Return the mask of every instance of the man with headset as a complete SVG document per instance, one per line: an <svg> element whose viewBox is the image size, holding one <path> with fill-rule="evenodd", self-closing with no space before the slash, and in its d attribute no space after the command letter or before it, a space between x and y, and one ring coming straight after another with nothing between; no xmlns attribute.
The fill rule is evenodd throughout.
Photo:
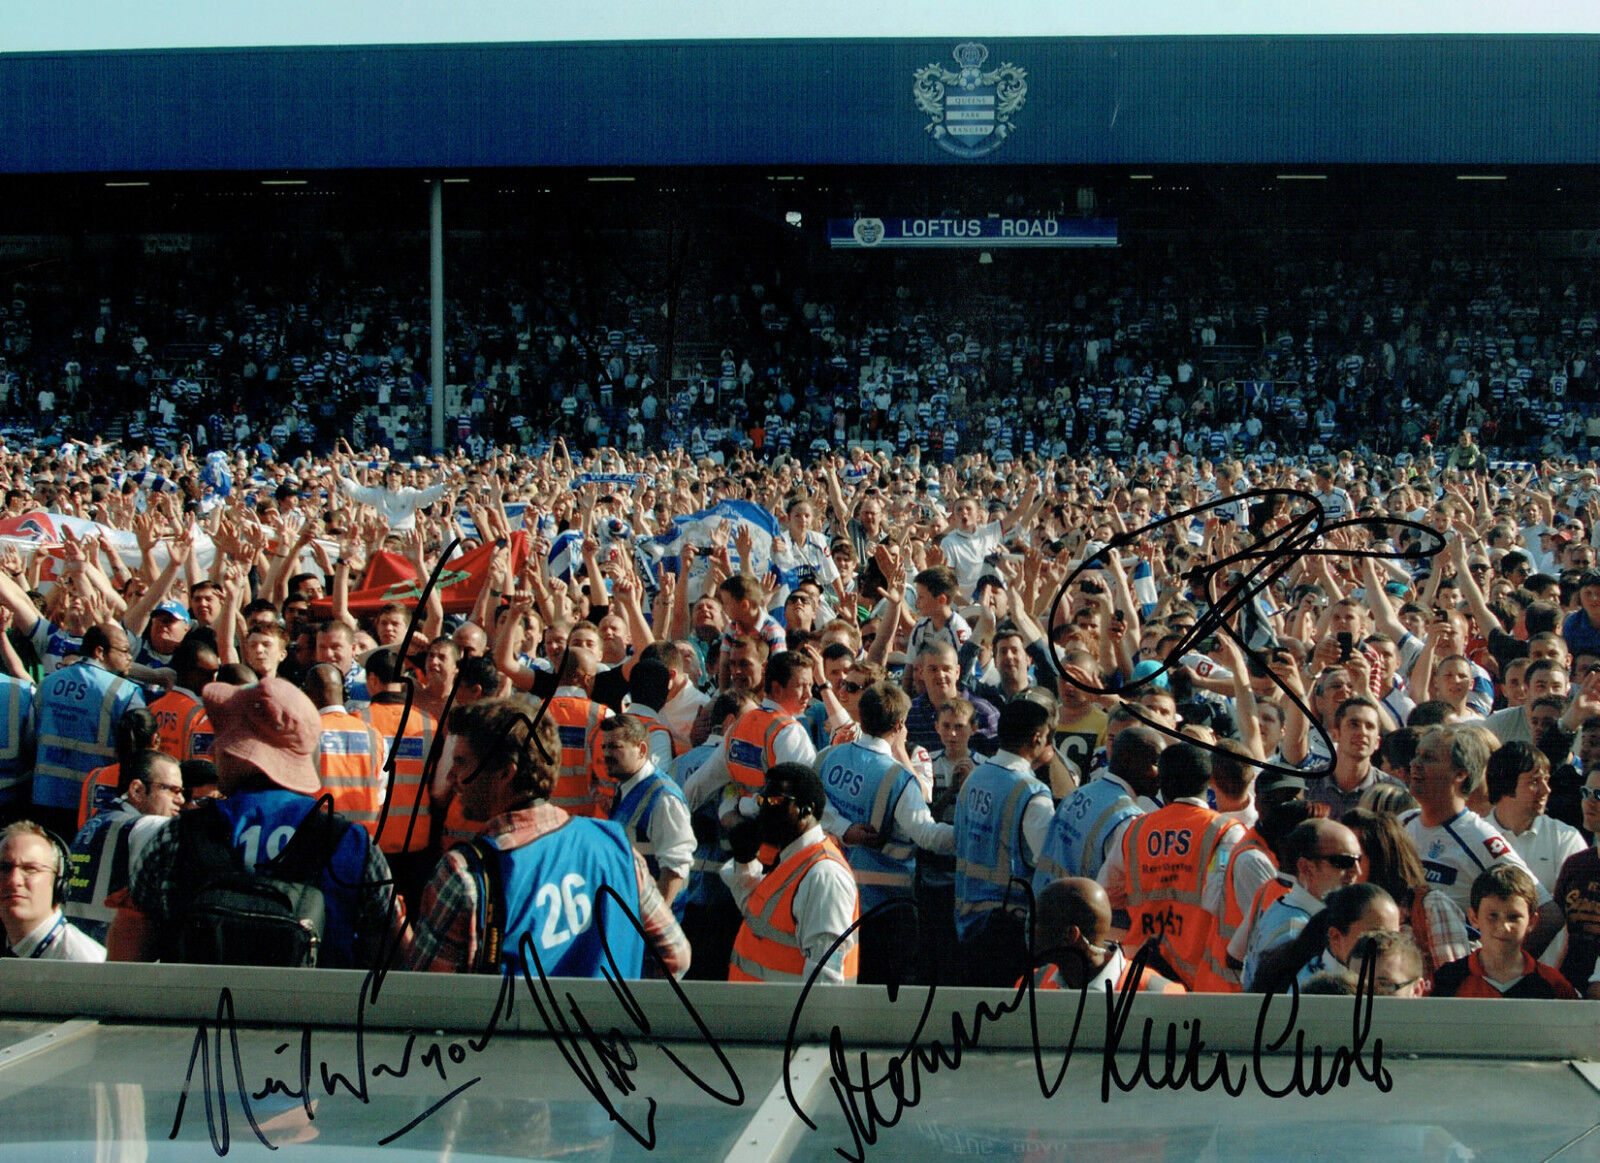
<svg viewBox="0 0 1600 1163"><path fill-rule="evenodd" d="M68 855L63 843L31 821L18 821L0 831L0 925L4 926L8 957L97 962L106 960L106 950L101 944L80 932L63 914Z"/></svg>

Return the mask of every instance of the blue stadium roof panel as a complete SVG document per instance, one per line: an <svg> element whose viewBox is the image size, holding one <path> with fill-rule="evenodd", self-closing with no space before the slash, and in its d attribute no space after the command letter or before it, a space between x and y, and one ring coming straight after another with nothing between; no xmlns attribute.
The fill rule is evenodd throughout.
<svg viewBox="0 0 1600 1163"><path fill-rule="evenodd" d="M663 42L189 50L0 55L0 173L540 166L1138 164L1588 164L1600 162L1600 36L1376 36Z"/></svg>

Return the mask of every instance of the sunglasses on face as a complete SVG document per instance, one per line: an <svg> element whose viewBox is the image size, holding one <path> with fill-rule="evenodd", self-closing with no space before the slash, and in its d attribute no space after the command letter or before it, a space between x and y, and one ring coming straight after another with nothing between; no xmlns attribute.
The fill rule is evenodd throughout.
<svg viewBox="0 0 1600 1163"><path fill-rule="evenodd" d="M791 802L792 798L788 793L777 793L759 792L753 797L760 807L779 807Z"/></svg>
<svg viewBox="0 0 1600 1163"><path fill-rule="evenodd" d="M1340 871L1350 871L1359 866L1359 857L1346 853L1320 854L1314 858L1319 861L1328 863L1332 867Z"/></svg>
<svg viewBox="0 0 1600 1163"><path fill-rule="evenodd" d="M1578 789L1581 798L1593 802L1600 803L1600 788L1594 788L1585 786Z"/></svg>

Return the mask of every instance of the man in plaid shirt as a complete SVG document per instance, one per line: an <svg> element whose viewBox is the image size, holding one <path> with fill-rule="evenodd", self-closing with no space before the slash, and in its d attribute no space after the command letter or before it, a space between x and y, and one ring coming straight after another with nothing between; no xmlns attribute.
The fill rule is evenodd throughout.
<svg viewBox="0 0 1600 1163"><path fill-rule="evenodd" d="M443 762L466 819L486 822L478 855L498 860L503 886L502 949L497 962L487 964L481 921L486 881L464 845L447 852L424 890L406 968L434 972L496 972L521 969L524 958L532 958L548 976L599 976L608 948L623 976L640 976L648 944L663 969L678 977L690 966L690 945L640 857L612 821L576 817L547 802L559 765L560 745L553 719L542 717L536 724L520 701L493 698L454 710ZM623 910L632 910L638 928Z"/></svg>

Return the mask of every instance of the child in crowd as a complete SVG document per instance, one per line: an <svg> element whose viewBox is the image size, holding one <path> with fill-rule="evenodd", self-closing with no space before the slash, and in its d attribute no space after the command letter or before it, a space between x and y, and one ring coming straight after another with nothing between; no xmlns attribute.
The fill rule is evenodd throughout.
<svg viewBox="0 0 1600 1163"><path fill-rule="evenodd" d="M1531 876L1519 867L1498 864L1482 872L1472 883L1469 918L1480 933L1482 945L1478 952L1440 967L1434 979L1433 996L1441 997L1552 999L1577 999L1579 995L1558 971L1540 963L1522 947L1538 904L1539 891Z"/></svg>

